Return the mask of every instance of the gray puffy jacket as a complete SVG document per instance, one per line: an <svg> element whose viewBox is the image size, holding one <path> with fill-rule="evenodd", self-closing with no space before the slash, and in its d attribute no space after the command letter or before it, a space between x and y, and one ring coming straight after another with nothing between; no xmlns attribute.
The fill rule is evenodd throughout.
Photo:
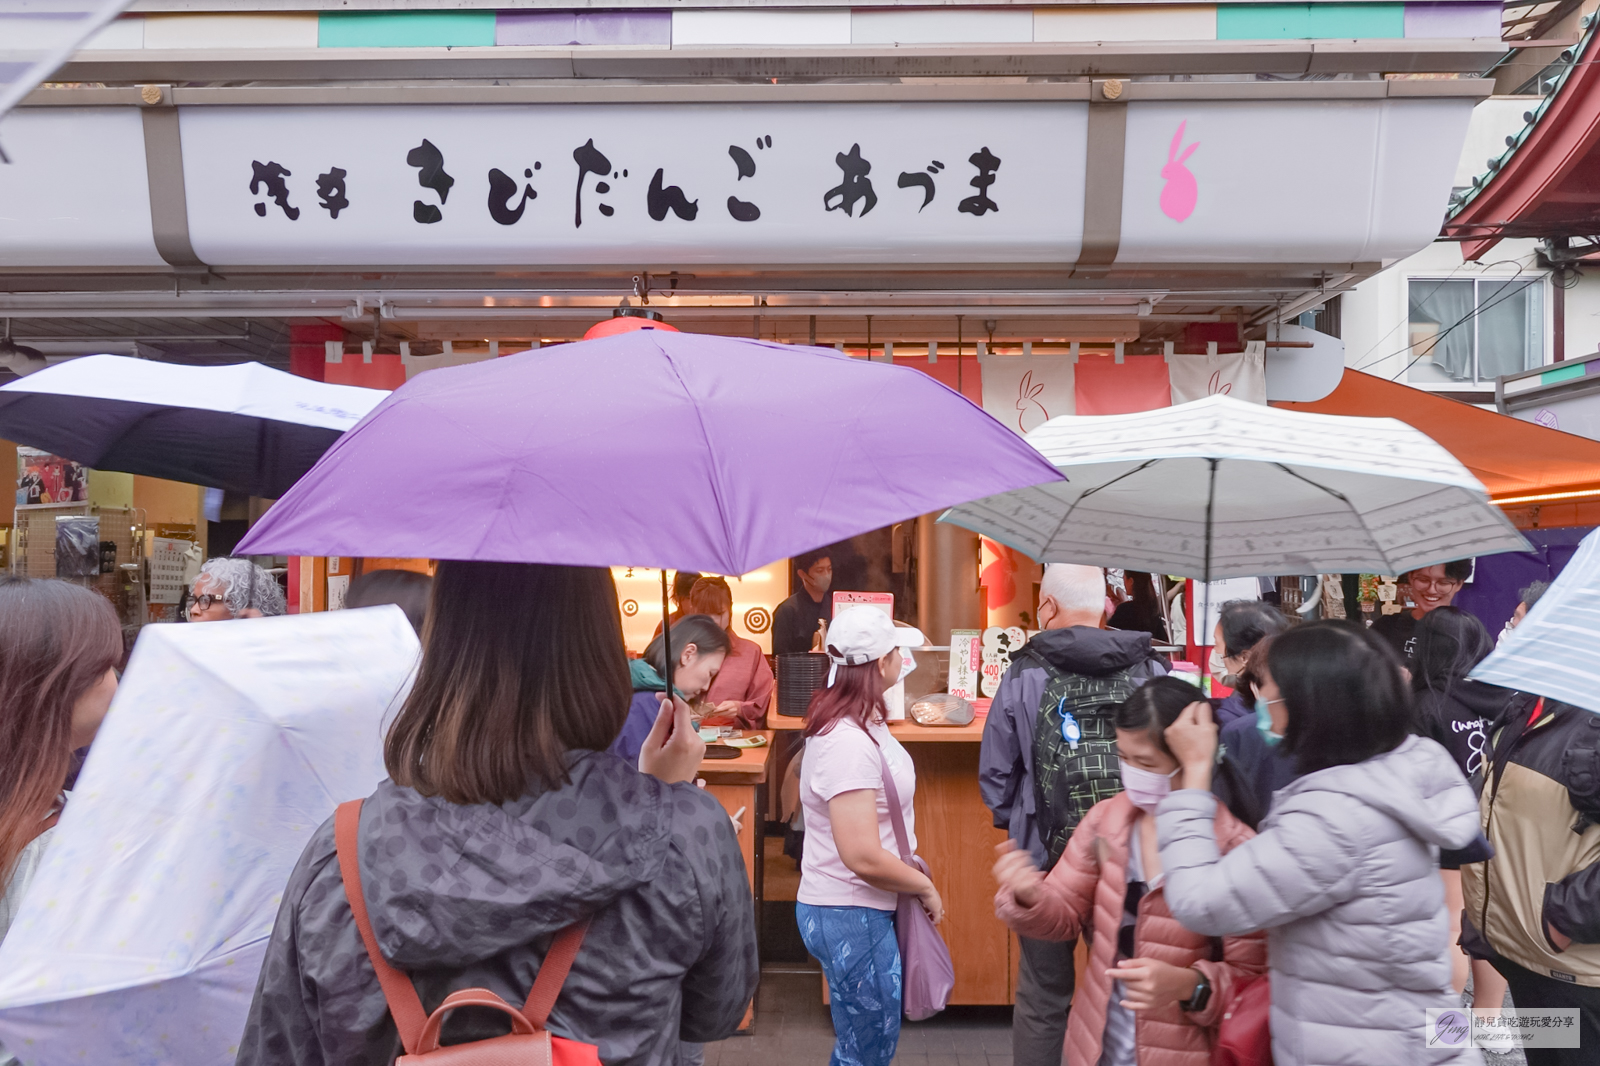
<svg viewBox="0 0 1600 1066"><path fill-rule="evenodd" d="M1157 818L1167 904L1184 927L1209 936L1229 936L1267 928L1275 1066L1454 1066L1482 1063L1479 1051L1424 1048L1425 1010L1460 1006L1450 986L1449 923L1436 861L1439 847L1462 848L1478 833L1477 800L1450 755L1434 741L1412 735L1395 749L1357 764L1331 767L1299 778L1278 792L1257 836L1220 857L1212 831L1216 800L1209 792L1181 789L1160 803Z"/></svg>

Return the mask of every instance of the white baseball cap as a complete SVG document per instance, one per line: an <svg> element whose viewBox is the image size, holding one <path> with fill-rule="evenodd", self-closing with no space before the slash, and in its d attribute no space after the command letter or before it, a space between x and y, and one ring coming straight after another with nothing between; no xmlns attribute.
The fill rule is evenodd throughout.
<svg viewBox="0 0 1600 1066"><path fill-rule="evenodd" d="M881 609L870 605L855 605L837 612L827 627L826 650L832 665L829 681L830 686L838 665L861 665L880 660L896 647L919 647L927 643L923 633L916 628L896 625Z"/></svg>

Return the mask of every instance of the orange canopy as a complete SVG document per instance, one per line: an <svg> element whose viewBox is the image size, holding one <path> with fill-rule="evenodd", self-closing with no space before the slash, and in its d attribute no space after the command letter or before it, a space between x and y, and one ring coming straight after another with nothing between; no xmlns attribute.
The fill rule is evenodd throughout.
<svg viewBox="0 0 1600 1066"><path fill-rule="evenodd" d="M1330 414L1395 418L1417 428L1448 450L1484 484L1491 496L1521 528L1600 524L1600 442L1537 425L1347 368L1338 387L1326 398L1310 403L1276 402L1272 406Z"/></svg>

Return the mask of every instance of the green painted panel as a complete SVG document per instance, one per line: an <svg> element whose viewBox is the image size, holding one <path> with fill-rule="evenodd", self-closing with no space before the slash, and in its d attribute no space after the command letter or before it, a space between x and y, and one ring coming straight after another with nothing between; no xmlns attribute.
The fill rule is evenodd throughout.
<svg viewBox="0 0 1600 1066"><path fill-rule="evenodd" d="M1336 39L1345 38L1384 39L1404 37L1404 3L1347 3L1315 2L1294 4L1224 4L1217 7L1217 40L1311 39Z"/></svg>
<svg viewBox="0 0 1600 1066"><path fill-rule="evenodd" d="M1404 3L1311 3L1310 8L1310 37L1320 39L1396 39L1404 37Z"/></svg>
<svg viewBox="0 0 1600 1066"><path fill-rule="evenodd" d="M496 11L416 11L412 12L354 12L324 13L319 16L319 48L377 47L428 47L493 46L495 42Z"/></svg>
<svg viewBox="0 0 1600 1066"><path fill-rule="evenodd" d="M1540 385L1547 385L1582 377L1586 374L1584 364L1544 371L1540 376Z"/></svg>

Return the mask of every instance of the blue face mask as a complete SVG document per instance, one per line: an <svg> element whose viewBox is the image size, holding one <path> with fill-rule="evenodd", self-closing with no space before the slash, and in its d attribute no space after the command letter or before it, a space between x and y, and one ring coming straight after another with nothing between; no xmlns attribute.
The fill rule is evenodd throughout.
<svg viewBox="0 0 1600 1066"><path fill-rule="evenodd" d="M1269 747L1278 744L1282 739L1281 735L1274 733L1269 701L1258 697L1254 706L1257 728Z"/></svg>

